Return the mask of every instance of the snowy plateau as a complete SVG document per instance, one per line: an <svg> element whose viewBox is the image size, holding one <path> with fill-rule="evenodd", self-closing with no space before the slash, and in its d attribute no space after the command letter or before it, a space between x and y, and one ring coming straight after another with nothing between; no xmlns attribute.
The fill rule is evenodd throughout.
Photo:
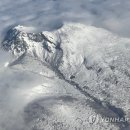
<svg viewBox="0 0 130 130"><path fill-rule="evenodd" d="M1 95L6 94L2 96L0 107L0 117L3 117L0 121L0 130L130 130L130 121L122 122L91 122L90 119L94 114L94 116L110 118L130 118L130 56L130 38L122 38L115 34L104 29L77 23L68 22L63 24L60 28L52 31L43 31L38 33L34 32L33 27L27 27L19 25L9 30L6 34L1 46L5 54L10 56L9 60L5 62L4 66L0 71L0 80L7 89L5 91L3 87L0 88ZM9 82L14 82L13 85L6 84L6 77ZM17 85L15 80L19 81Z"/></svg>

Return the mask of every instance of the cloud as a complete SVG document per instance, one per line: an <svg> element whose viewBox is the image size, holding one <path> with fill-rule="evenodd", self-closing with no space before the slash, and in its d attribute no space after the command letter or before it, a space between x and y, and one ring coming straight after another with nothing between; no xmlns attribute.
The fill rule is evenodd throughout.
<svg viewBox="0 0 130 130"><path fill-rule="evenodd" d="M55 29L60 27L64 21L68 21L81 22L86 24L90 24L98 27L102 27L107 29L120 35L128 37L130 36L130 29L128 29L128 28L130 21L129 14L130 16L130 1L128 0L123 1L121 0L68 0L21 0L16 1L8 0L1 0L0 5L0 16L1 18L0 23L1 27L0 31L1 35L3 31L7 28L13 25L20 24L22 24L28 26L35 26L37 29L37 31L48 30Z"/></svg>

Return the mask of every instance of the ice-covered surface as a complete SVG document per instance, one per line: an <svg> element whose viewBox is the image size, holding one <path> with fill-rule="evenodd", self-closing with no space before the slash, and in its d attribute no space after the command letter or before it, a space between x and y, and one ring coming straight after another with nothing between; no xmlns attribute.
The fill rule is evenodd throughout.
<svg viewBox="0 0 130 130"><path fill-rule="evenodd" d="M2 44L2 48L8 51L13 56L10 61L4 63L5 68L0 72L5 74L1 77L2 85L8 87L13 87L13 89L5 89L8 97L4 97L2 100L1 105L4 109L0 109L3 119L0 123L1 129L22 129L37 130L41 129L52 130L59 130L63 129L72 130L78 129L85 130L97 129L102 130L106 129L119 130L125 129L129 130L129 122L111 123L106 123L106 122L91 124L88 118L92 115L96 115L108 117L130 118L129 112L129 97L130 99L129 90L130 81L129 70L130 60L128 56L130 52L130 39L126 38L121 38L118 36L103 29L76 23L65 23L62 27L54 31L43 31L40 33L35 33L25 30L30 30L22 26L16 26L8 31ZM3 79L8 77L9 82L18 80L20 84L22 79L22 84L6 85L5 79ZM9 97L10 101L9 104L4 104ZM8 120L6 116L10 116L13 120ZM14 109L15 105L13 103L18 105L18 107ZM1 92L5 90L1 87ZM16 117L20 116L16 121ZM10 113L13 109L14 111ZM20 126L17 125L18 122ZM15 75L11 74L15 73Z"/></svg>

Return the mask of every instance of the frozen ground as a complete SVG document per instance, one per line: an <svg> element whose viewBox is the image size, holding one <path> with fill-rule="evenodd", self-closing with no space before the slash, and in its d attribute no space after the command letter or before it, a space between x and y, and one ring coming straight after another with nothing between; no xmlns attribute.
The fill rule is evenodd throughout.
<svg viewBox="0 0 130 130"><path fill-rule="evenodd" d="M105 122L92 123L89 118L93 115L98 115L99 117L130 118L130 94L129 96L130 87L130 60L129 56L130 52L129 26L130 22L129 16L130 8L130 3L128 0L124 1L120 0L36 0L20 0L16 1L6 0L1 0L0 5L0 26L0 40L4 49L0 49L0 130L129 130L130 122L111 123ZM104 30L106 29L110 30L111 32ZM16 26L19 24L24 26ZM95 27L89 25L91 25L97 26Z"/></svg>

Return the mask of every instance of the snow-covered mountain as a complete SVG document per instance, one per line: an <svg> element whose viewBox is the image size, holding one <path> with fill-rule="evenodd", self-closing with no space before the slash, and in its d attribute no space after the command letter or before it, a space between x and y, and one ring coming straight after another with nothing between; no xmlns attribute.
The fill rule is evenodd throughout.
<svg viewBox="0 0 130 130"><path fill-rule="evenodd" d="M87 120L92 113L95 113L101 116L109 117L130 118L130 99L129 90L130 82L130 57L129 59L130 51L130 39L117 37L118 36L103 29L76 23L65 23L60 29L53 31L45 31L38 33L33 33L28 27L20 26L20 25L13 28L8 31L2 44L3 48L13 54L14 58L13 60L9 61L8 66L9 68L16 69L21 71L25 71L37 74L41 76L47 80L52 84L52 79L48 79L53 77L55 87L48 88L48 84L45 88L44 93L48 92L54 93L60 91L57 96L47 99L41 96L41 98L37 101L32 103L32 99L28 101L29 105L24 105L26 106L24 111L25 115L25 120L27 120L27 128L33 130L38 130L42 129L51 130L63 130L61 129L70 130L76 130L74 129L87 130L96 129L105 130L103 129L122 130L129 129L129 122L108 123L104 122L95 124L93 125ZM65 86L69 94L73 95L73 98L69 96L66 97L59 94L64 93L63 86ZM44 85L39 87L35 87L35 89L40 88L40 92ZM58 111L61 111L60 115L58 115ZM78 119L78 123L73 123L77 121Z"/></svg>

